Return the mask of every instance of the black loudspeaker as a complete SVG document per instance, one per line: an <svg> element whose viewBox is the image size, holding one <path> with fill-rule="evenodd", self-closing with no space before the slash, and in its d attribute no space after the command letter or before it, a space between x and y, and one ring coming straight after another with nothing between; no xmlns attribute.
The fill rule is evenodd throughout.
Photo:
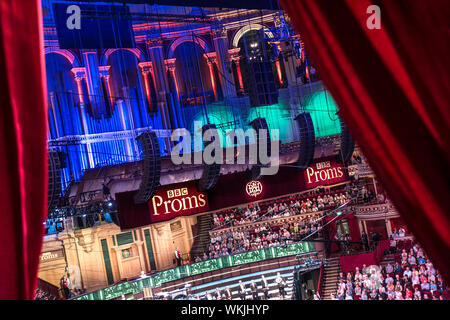
<svg viewBox="0 0 450 320"><path fill-rule="evenodd" d="M248 93L251 106L264 106L278 103L278 90L274 75L270 61L256 61L254 62L248 62L245 64L246 72Z"/></svg>
<svg viewBox="0 0 450 320"><path fill-rule="evenodd" d="M341 133L340 137L341 141L340 154L340 159L338 159L344 163L345 163L349 161L354 151L354 145L355 147L354 141L350 134L346 125L342 119L340 119L341 127Z"/></svg>
<svg viewBox="0 0 450 320"><path fill-rule="evenodd" d="M312 119L309 113L301 113L294 119L297 121L300 133L300 146L299 157L297 163L299 170L305 170L310 164L314 157L315 145L315 133L313 124Z"/></svg>
<svg viewBox="0 0 450 320"><path fill-rule="evenodd" d="M155 194L160 184L161 164L159 145L155 132L151 131L147 131L138 136L136 139L141 145L144 154L143 163L143 173L141 183L138 191L134 197L135 204L147 203Z"/></svg>
<svg viewBox="0 0 450 320"><path fill-rule="evenodd" d="M300 288L300 292L301 296L299 298L302 300L313 300L317 289L320 273L320 269L316 269L312 270L303 272L299 271L298 278L298 287Z"/></svg>
<svg viewBox="0 0 450 320"><path fill-rule="evenodd" d="M266 141L261 142L267 144L266 150L269 157L271 156L271 143L270 134L267 122L264 118L258 117L249 123L256 132L256 141L258 153L259 156L259 147L261 139L266 139ZM256 165L252 166L249 177L250 180L258 180L261 176L261 168L263 165L261 164L258 155L258 161ZM261 136L259 129L263 129L267 130L267 137Z"/></svg>
<svg viewBox="0 0 450 320"><path fill-rule="evenodd" d="M198 183L198 188L200 192L212 189L216 184L219 178L220 174L221 165L214 163L209 165L204 163L204 168L200 179ZM202 127L202 133L204 134L206 130L218 130L214 124L207 124ZM214 136L213 140L205 143L205 145L208 145L214 141Z"/></svg>
<svg viewBox="0 0 450 320"><path fill-rule="evenodd" d="M256 131L256 142L259 149L260 140L266 138L265 144L266 142L267 144L267 154L270 158L271 154L271 145L270 132L268 127L267 122L264 118L259 117L250 122L251 127ZM267 132L267 137L260 136L260 129L265 129Z"/></svg>
<svg viewBox="0 0 450 320"><path fill-rule="evenodd" d="M61 195L61 159L58 150L48 150L48 209L49 211L55 208L59 203Z"/></svg>
<svg viewBox="0 0 450 320"><path fill-rule="evenodd" d="M247 176L249 181L257 180L261 178L261 165L253 165L249 171L248 170Z"/></svg>

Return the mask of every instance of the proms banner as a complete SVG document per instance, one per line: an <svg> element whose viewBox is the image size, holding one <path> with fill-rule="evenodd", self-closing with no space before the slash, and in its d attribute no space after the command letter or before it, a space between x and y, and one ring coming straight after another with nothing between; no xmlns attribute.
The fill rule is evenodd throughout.
<svg viewBox="0 0 450 320"><path fill-rule="evenodd" d="M136 191L120 193L116 194L116 199L121 229L124 230L154 223L170 220L181 216L185 216L194 214L204 212L209 210L208 198L206 193L198 191L194 180L189 182L160 186L154 197L146 204L135 204L133 198Z"/></svg>
<svg viewBox="0 0 450 320"><path fill-rule="evenodd" d="M305 183L307 188L313 188L322 185L327 185L334 184L348 180L348 175L347 171L343 165L330 158L331 159L324 159L313 162L304 172L305 179Z"/></svg>
<svg viewBox="0 0 450 320"><path fill-rule="evenodd" d="M281 167L277 175L269 176L262 176L259 180L249 181L247 172L241 172L220 176L219 181L213 189L206 192L197 192L197 181L160 186L155 196L146 204L135 205L133 198L135 191L116 194L116 199L121 229L125 230L168 220L181 216L185 216L210 211L214 211L245 204L308 190L322 185L324 186L348 181L348 176L342 165L335 162L333 157L327 157L314 162L309 179L313 182L309 183L307 172L290 167ZM318 181L314 181L317 176Z"/></svg>

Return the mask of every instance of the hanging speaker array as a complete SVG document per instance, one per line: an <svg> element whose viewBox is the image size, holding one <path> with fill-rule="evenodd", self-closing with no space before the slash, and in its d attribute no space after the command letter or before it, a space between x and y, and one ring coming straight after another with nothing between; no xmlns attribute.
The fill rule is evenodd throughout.
<svg viewBox="0 0 450 320"><path fill-rule="evenodd" d="M347 163L351 158L354 151L354 145L355 147L354 141L349 132L347 126L341 117L340 116L341 132L340 138L341 140L340 155L340 159L339 160L343 163Z"/></svg>
<svg viewBox="0 0 450 320"><path fill-rule="evenodd" d="M160 184L161 162L158 140L154 131L146 131L137 137L136 140L140 143L144 155L142 167L143 173L141 183L137 193L135 194L134 198L135 204L147 203L155 194Z"/></svg>
<svg viewBox="0 0 450 320"><path fill-rule="evenodd" d="M211 164L204 164L204 167L201 178L199 179L198 186L199 191L204 191L212 189L216 184L219 178L220 174L221 165L216 163ZM218 130L214 124L207 124L202 127L202 134L204 135L206 131L210 129L213 130ZM205 147L210 144L214 142L214 136L211 141L205 142ZM212 155L214 156L214 150Z"/></svg>
<svg viewBox="0 0 450 320"><path fill-rule="evenodd" d="M310 113L301 113L294 119L297 121L300 134L300 146L299 157L296 164L300 170L304 170L308 168L312 161L314 157L315 147L315 132L314 127Z"/></svg>
<svg viewBox="0 0 450 320"><path fill-rule="evenodd" d="M263 144L267 144L266 151L269 158L271 155L271 142L269 129L265 118L258 117L249 123L256 132L256 141L258 153L259 155L259 146ZM266 166L260 163L260 160L258 156L258 161L256 165L253 165L250 171L249 176L249 180L258 180L261 176L261 167ZM260 130L265 129L267 133L265 136L262 136Z"/></svg>
<svg viewBox="0 0 450 320"><path fill-rule="evenodd" d="M59 203L61 196L61 170L63 166L62 160L61 153L56 150L50 149L48 151L48 209L49 211L55 208Z"/></svg>

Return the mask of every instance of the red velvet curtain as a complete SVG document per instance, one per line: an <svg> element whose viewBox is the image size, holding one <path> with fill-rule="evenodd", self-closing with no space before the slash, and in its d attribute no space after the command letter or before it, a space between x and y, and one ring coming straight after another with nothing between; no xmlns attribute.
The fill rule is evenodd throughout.
<svg viewBox="0 0 450 320"><path fill-rule="evenodd" d="M445 278L450 281L450 214L449 201L450 115L449 100L450 86L448 73L450 69L449 24L450 2L446 0L425 1L421 0L332 0L279 0L304 42L306 49L325 84L331 92L350 131L368 159L371 166L411 230ZM366 21L372 15L367 13L368 5L378 5L381 10L381 29L367 29Z"/></svg>
<svg viewBox="0 0 450 320"><path fill-rule="evenodd" d="M42 23L40 0L1 0L0 5L0 166L0 206L1 210L0 237L0 299L32 299L37 282L37 272L43 234L43 229L47 208L47 156L46 147L47 133L45 76Z"/></svg>

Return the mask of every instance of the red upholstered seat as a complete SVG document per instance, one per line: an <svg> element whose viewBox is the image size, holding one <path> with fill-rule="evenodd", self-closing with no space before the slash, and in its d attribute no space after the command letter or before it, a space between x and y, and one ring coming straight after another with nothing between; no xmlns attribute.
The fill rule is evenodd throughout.
<svg viewBox="0 0 450 320"><path fill-rule="evenodd" d="M355 295L354 298L354 300L360 300L360 296L359 295Z"/></svg>

